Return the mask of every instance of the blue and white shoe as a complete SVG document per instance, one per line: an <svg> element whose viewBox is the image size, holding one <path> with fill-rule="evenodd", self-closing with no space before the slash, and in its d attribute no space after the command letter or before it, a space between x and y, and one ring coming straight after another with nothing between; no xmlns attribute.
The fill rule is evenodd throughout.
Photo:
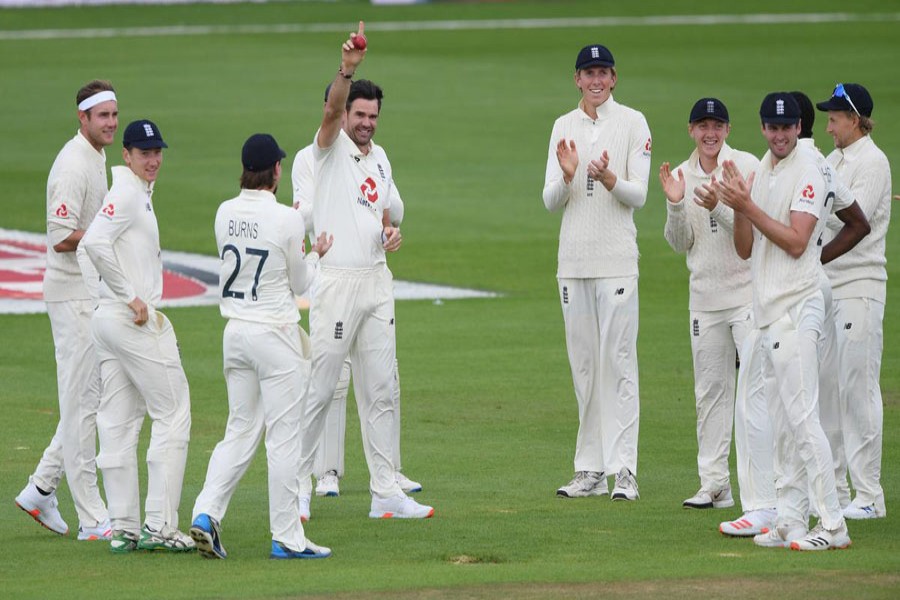
<svg viewBox="0 0 900 600"><path fill-rule="evenodd" d="M423 489L421 484L408 478L404 474L399 471L395 471L395 480L403 492L408 494L420 492Z"/></svg>
<svg viewBox="0 0 900 600"><path fill-rule="evenodd" d="M280 542L273 540L271 548L270 559L317 559L330 557L332 553L329 548L316 545L307 539L305 549L301 551L296 551L289 548Z"/></svg>
<svg viewBox="0 0 900 600"><path fill-rule="evenodd" d="M214 559L226 559L227 553L222 544L220 538L220 526L218 522L207 514L201 513L195 518L190 530L190 535L196 544L196 548L202 557Z"/></svg>

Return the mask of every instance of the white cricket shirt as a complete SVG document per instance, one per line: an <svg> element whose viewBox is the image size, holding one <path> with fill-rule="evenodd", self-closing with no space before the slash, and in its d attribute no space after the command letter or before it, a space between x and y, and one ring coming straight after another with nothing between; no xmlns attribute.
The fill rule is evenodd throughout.
<svg viewBox="0 0 900 600"><path fill-rule="evenodd" d="M342 128L333 145L328 148L321 148L314 142L315 171L313 201L313 216L316 235L324 231L334 236L334 244L321 262L324 266L340 268L369 268L386 263L382 237L383 228L382 221L384 211L390 209L392 181L387 166L379 158L380 154L372 151L363 155Z"/></svg>
<svg viewBox="0 0 900 600"><path fill-rule="evenodd" d="M886 235L890 220L891 206L891 177L890 166L886 156L875 144L870 136L866 135L844 149L835 149L827 159L850 189L853 197L865 214L872 230L850 251L826 265L825 269L833 288L833 297L837 299L860 297L872 298L884 303L886 299ZM825 244L833 238L837 232L829 227L824 236Z"/></svg>
<svg viewBox="0 0 900 600"><path fill-rule="evenodd" d="M641 113L616 102L611 97L597 108L597 120L592 119L579 107L555 120L550 139L543 194L544 205L550 212L563 208L558 254L557 278L591 278L633 276L638 275L638 251L633 211L645 203L650 168L651 136L646 120ZM579 163L572 181L566 185L556 154L556 146L561 139L574 140L579 158ZM599 158L605 149L608 153L610 170L616 174L618 181L611 192L588 176L588 163Z"/></svg>
<svg viewBox="0 0 900 600"><path fill-rule="evenodd" d="M699 152L696 148L689 158L672 171L675 178L681 169L685 180L685 196L678 204L667 202L667 219L664 230L664 236L674 251L686 253L686 261L690 274L689 283L690 295L689 308L693 311L715 311L733 308L749 304L752 299L750 262L740 258L735 250L733 239L734 217L733 210L720 201L711 212L694 202L694 189L711 182L712 178L722 181L722 163L727 160L734 161L745 179L759 168L759 160L749 153L733 149L725 143L720 150L716 168L712 173L706 174L699 163Z"/></svg>
<svg viewBox="0 0 900 600"><path fill-rule="evenodd" d="M84 283L75 252L56 252L52 247L64 240L76 230L86 230L94 218L108 190L105 150L97 151L79 131L59 152L50 170L47 185L47 261L43 284L43 296L45 301L82 300L90 297Z"/></svg>
<svg viewBox="0 0 900 600"><path fill-rule="evenodd" d="M112 171L113 183L97 214L81 242L101 277L99 289L101 304L129 303L139 297L150 307L155 307L162 298L162 265L158 226L152 202L153 183L144 181L126 166L113 166Z"/></svg>
<svg viewBox="0 0 900 600"><path fill-rule="evenodd" d="M315 177L315 161L312 149L314 145L309 145L296 153L292 168L293 204L300 211L305 223L307 235L314 235L314 225L313 212ZM376 166L380 174L384 171L390 183L390 208L389 212L391 224L397 228L401 225L404 215L404 205L392 176L392 167L383 148L373 142L371 146L370 154L375 154Z"/></svg>
<svg viewBox="0 0 900 600"><path fill-rule="evenodd" d="M318 255L313 253L304 260L305 226L300 212L277 202L276 198L270 191L242 189L239 196L221 204L216 214L215 233L219 256L222 260L219 278L220 310L223 317L254 322L280 324L295 323L300 319L293 295L301 295L313 280Z"/></svg>
<svg viewBox="0 0 900 600"><path fill-rule="evenodd" d="M804 253L796 260L754 228L753 233L752 260L753 304L756 326L761 328L769 325L785 314L793 306L820 288L820 271L819 250L815 239L811 236ZM786 157L773 166L773 158L770 150L763 158L751 191L753 201L770 217L785 225L790 225L790 214L795 211L808 213L820 220L827 191L823 177L813 156L798 146Z"/></svg>

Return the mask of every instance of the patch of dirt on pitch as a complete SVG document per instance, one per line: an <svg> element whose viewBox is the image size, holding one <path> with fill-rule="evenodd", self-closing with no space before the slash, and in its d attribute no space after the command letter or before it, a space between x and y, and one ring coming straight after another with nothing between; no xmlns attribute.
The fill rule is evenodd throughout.
<svg viewBox="0 0 900 600"><path fill-rule="evenodd" d="M395 590L386 592L365 592L366 599L385 600L495 600L499 598L515 598L525 600L556 599L578 600L602 597L629 600L664 597L668 600L695 600L699 597L719 597L731 600L757 600L761 598L821 597L830 598L844 597L850 589L857 598L894 600L897 596L900 574L875 574L867 575L828 571L800 577L779 575L766 578L741 578L666 580L635 582L621 582L505 584L436 589ZM304 596L304 598L339 600L360 598L360 592L321 596Z"/></svg>

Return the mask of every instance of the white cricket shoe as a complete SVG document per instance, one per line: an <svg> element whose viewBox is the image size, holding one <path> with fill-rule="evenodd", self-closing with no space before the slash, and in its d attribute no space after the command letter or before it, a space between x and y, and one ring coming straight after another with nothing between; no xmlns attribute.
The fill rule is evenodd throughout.
<svg viewBox="0 0 900 600"><path fill-rule="evenodd" d="M852 543L847 530L846 523L842 522L839 528L832 530L826 530L820 521L807 535L793 541L790 545L791 550L810 551L836 549L844 549L849 547Z"/></svg>
<svg viewBox="0 0 900 600"><path fill-rule="evenodd" d="M886 512L883 505L879 508L878 503L874 503L864 506L859 506L854 503L850 503L847 507L843 509L843 515L845 519L859 520L868 519L882 518L886 516Z"/></svg>
<svg viewBox="0 0 900 600"><path fill-rule="evenodd" d="M633 501L639 499L639 493L635 477L627 467L622 467L616 476L616 480L611 497L612 501L624 500Z"/></svg>
<svg viewBox="0 0 900 600"><path fill-rule="evenodd" d="M404 474L399 471L395 471L395 480L404 493L414 493L419 492L423 489L421 484L408 478Z"/></svg>
<svg viewBox="0 0 900 600"><path fill-rule="evenodd" d="M608 495L608 486L605 473L601 472L585 471L578 471L570 482L557 490L556 495L562 497L571 498Z"/></svg>
<svg viewBox="0 0 900 600"><path fill-rule="evenodd" d="M108 519L103 522L93 527L88 527L80 526L78 531L77 538L80 541L96 541L100 540L107 541L111 539L112 533L110 521Z"/></svg>
<svg viewBox="0 0 900 600"><path fill-rule="evenodd" d="M745 512L741 517L735 520L720 523L719 530L722 534L737 537L749 537L767 533L775 529L777 514L776 509L759 509Z"/></svg>
<svg viewBox="0 0 900 600"><path fill-rule="evenodd" d="M299 503L300 521L304 523L308 522L311 516L310 507L311 500L311 496L306 494L301 494L298 499Z"/></svg>
<svg viewBox="0 0 900 600"><path fill-rule="evenodd" d="M806 534L805 527L801 525L791 526L782 526L774 527L765 533L757 534L753 539L755 544L762 547L781 548L788 548L796 540L803 538Z"/></svg>
<svg viewBox="0 0 900 600"><path fill-rule="evenodd" d="M734 506L734 501L732 495L730 485L714 491L701 489L692 497L685 500L683 503L684 508L702 509L715 508L728 508Z"/></svg>
<svg viewBox="0 0 900 600"><path fill-rule="evenodd" d="M317 479L315 491L317 496L337 497L340 494L339 489L339 478L336 470L328 470L321 478Z"/></svg>
<svg viewBox="0 0 900 600"><path fill-rule="evenodd" d="M432 517L434 513L433 507L420 504L415 501L404 494L387 498L379 498L373 494L369 517L382 519L393 518L406 518L423 519Z"/></svg>
<svg viewBox="0 0 900 600"><path fill-rule="evenodd" d="M55 491L47 495L41 494L33 483L29 483L15 499L16 505L31 516L34 520L44 527L60 535L66 535L69 529L58 509L58 502Z"/></svg>

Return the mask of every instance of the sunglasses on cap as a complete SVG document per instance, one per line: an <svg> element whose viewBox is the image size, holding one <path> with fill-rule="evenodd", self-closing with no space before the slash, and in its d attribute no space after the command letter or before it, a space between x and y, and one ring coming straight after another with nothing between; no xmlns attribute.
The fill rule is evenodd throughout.
<svg viewBox="0 0 900 600"><path fill-rule="evenodd" d="M859 116L861 116L849 95L844 88L843 83L838 83L835 88L832 95L834 97L841 98L845 98L850 105L854 112Z"/></svg>

